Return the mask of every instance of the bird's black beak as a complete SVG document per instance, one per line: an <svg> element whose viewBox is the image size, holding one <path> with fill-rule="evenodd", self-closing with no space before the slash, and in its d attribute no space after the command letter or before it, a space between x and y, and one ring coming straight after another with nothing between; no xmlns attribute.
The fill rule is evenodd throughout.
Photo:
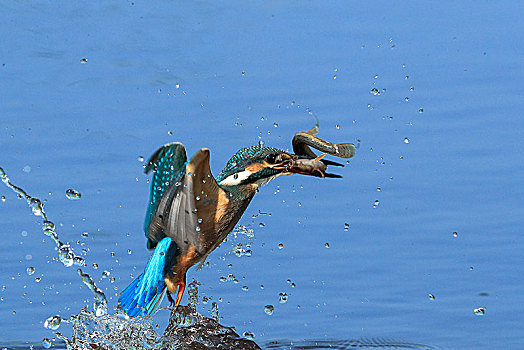
<svg viewBox="0 0 524 350"><path fill-rule="evenodd" d="M333 161L323 159L326 155L325 153L314 158L306 156L291 155L290 159L285 160L282 162L273 166L272 168L280 170L284 172L306 175L325 178L325 177L334 178L342 178L342 175L327 173L326 171L328 165L339 166L345 166L341 164Z"/></svg>

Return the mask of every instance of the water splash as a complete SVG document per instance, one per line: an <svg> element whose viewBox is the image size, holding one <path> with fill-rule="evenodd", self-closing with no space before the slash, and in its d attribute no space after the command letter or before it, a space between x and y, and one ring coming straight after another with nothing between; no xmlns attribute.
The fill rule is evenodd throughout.
<svg viewBox="0 0 524 350"><path fill-rule="evenodd" d="M170 310L170 316L169 323L163 334L158 334L155 330L152 317L138 317L129 319L123 315L106 315L99 317L84 308L79 314L72 317L65 322L72 324L73 334L69 339L58 332L56 336L66 343L68 350L85 349L133 349L137 350L148 349L212 349L261 349L256 343L246 338L254 338L254 334L246 334L244 339L231 328L220 325L216 320L204 316L198 313L193 305L181 306L175 308L158 310Z"/></svg>
<svg viewBox="0 0 524 350"><path fill-rule="evenodd" d="M72 336L68 338L57 333L57 337L63 340L66 344L68 349L149 349L154 347L159 342L159 335L155 332L151 317L127 319L121 315L111 315L97 316L95 313L88 311L84 307L79 314L73 316L65 322L72 324Z"/></svg>
<svg viewBox="0 0 524 350"><path fill-rule="evenodd" d="M17 194L20 198L24 199L31 209L33 214L42 218L42 230L44 234L52 239L56 246L59 260L64 266L69 267L75 265L84 267L86 265L85 260L80 256L75 254L74 250L69 244L61 242L57 233L55 224L48 218L45 212L43 202L39 199L30 195L21 188L11 183L9 178L1 166L0 168L0 176L3 183ZM95 300L95 312L104 314L107 309L107 300L105 294L95 284L91 277L87 274L83 273L81 269L77 269L82 280L94 294ZM28 268L28 273L31 271Z"/></svg>
<svg viewBox="0 0 524 350"><path fill-rule="evenodd" d="M89 274L85 273L79 268L77 272L81 278L82 282L91 290L95 298L94 308L96 316L102 316L107 314L107 300L105 295L101 289L97 287L95 283Z"/></svg>
<svg viewBox="0 0 524 350"><path fill-rule="evenodd" d="M0 176L3 183L8 187L18 194L19 198L23 198L31 209L33 214L36 216L42 217L42 229L44 234L52 239L55 243L57 248L59 259L67 268L73 265L85 266L85 262L83 258L75 254L73 248L68 245L60 241L53 222L49 220L45 212L43 203L40 199L31 196L21 188L11 183L11 182L4 170L0 166Z"/></svg>

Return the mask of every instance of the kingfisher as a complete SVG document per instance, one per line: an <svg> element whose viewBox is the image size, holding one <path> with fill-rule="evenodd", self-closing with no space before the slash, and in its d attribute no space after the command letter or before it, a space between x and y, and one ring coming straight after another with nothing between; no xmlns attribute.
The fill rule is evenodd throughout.
<svg viewBox="0 0 524 350"><path fill-rule="evenodd" d="M317 124L313 129L296 133L292 143L294 153L271 147L260 145L242 148L232 156L222 171L215 178L210 172L210 150L202 147L188 162L184 145L178 142L165 144L152 155L145 167L145 173L153 172L149 202L146 213L144 228L147 239L147 248L154 250L143 272L124 289L119 298L119 307L130 317L151 315L155 312L166 294L172 305L179 306L186 284L186 274L189 268L198 263L203 264L208 255L221 244L240 219L259 187L281 175L298 174L320 177L340 178L342 176L325 172L328 165L343 166L339 163L323 158L327 153L342 158L351 158L355 153L355 147L352 143L336 144L317 138L318 128ZM309 146L324 152L318 157ZM170 295L176 292L176 300Z"/></svg>

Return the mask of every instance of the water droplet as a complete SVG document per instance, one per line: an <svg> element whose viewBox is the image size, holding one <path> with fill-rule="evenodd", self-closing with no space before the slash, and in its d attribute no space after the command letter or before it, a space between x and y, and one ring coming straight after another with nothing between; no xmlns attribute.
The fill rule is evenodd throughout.
<svg viewBox="0 0 524 350"><path fill-rule="evenodd" d="M278 123L274 122L276 123L273 123L273 125L275 128L278 127Z"/></svg>
<svg viewBox="0 0 524 350"><path fill-rule="evenodd" d="M288 297L287 293L283 292L280 292L279 295L279 303L283 304L283 303L287 302L288 298Z"/></svg>
<svg viewBox="0 0 524 350"><path fill-rule="evenodd" d="M247 287L249 286L244 286L243 285L242 290L247 292L249 288Z"/></svg>
<svg viewBox="0 0 524 350"><path fill-rule="evenodd" d="M198 218L197 222L200 224L204 221L200 218Z"/></svg>
<svg viewBox="0 0 524 350"><path fill-rule="evenodd" d="M330 248L330 246L328 242L326 242L324 246L326 247L324 248Z"/></svg>
<svg viewBox="0 0 524 350"><path fill-rule="evenodd" d="M380 202L378 201L380 200L375 200L373 207L373 208L377 208Z"/></svg>
<svg viewBox="0 0 524 350"><path fill-rule="evenodd" d="M139 162L143 162L144 161L144 157L142 156L138 156L138 158L137 158Z"/></svg>
<svg viewBox="0 0 524 350"><path fill-rule="evenodd" d="M370 94L371 93L376 96L377 95L381 94L380 93L378 89L377 88L373 88L370 90Z"/></svg>
<svg viewBox="0 0 524 350"><path fill-rule="evenodd" d="M262 222L260 222L259 225L259 227L263 227L266 225Z"/></svg>
<svg viewBox="0 0 524 350"><path fill-rule="evenodd" d="M58 316L53 316L48 318L44 323L44 327L51 330L57 330L60 326L61 321L61 317L57 315Z"/></svg>
<svg viewBox="0 0 524 350"><path fill-rule="evenodd" d="M68 199L73 200L77 200L81 198L81 193L72 189L68 189L65 194Z"/></svg>
<svg viewBox="0 0 524 350"><path fill-rule="evenodd" d="M44 214L43 208L43 204L39 199L35 198L31 198L30 202L29 206L30 205L32 211L35 216L43 216Z"/></svg>
<svg viewBox="0 0 524 350"><path fill-rule="evenodd" d="M99 267L97 263L93 263L92 265L94 270L95 268L95 270L99 268L97 267Z"/></svg>
<svg viewBox="0 0 524 350"><path fill-rule="evenodd" d="M377 187L377 191L380 192L381 191L381 187Z"/></svg>
<svg viewBox="0 0 524 350"><path fill-rule="evenodd" d="M200 196L197 195L195 198L198 202L201 198L200 197Z"/></svg>
<svg viewBox="0 0 524 350"><path fill-rule="evenodd" d="M51 341L47 338L45 338L42 340L42 344L45 349L49 349L52 345Z"/></svg>
<svg viewBox="0 0 524 350"><path fill-rule="evenodd" d="M266 305L264 308L264 312L268 315L272 315L274 310L274 306L272 305Z"/></svg>
<svg viewBox="0 0 524 350"><path fill-rule="evenodd" d="M421 113L425 112L424 111L424 109L423 108L419 108L418 112Z"/></svg>
<svg viewBox="0 0 524 350"><path fill-rule="evenodd" d="M132 252L131 249L128 249L127 252L129 255L133 253Z"/></svg>
<svg viewBox="0 0 524 350"><path fill-rule="evenodd" d="M405 102L409 102L409 97L406 97L404 98Z"/></svg>
<svg viewBox="0 0 524 350"><path fill-rule="evenodd" d="M4 202L6 201L6 197L2 195L1 197L1 201Z"/></svg>
<svg viewBox="0 0 524 350"><path fill-rule="evenodd" d="M36 277L35 280L35 282L39 283L41 280L41 278L40 277Z"/></svg>
<svg viewBox="0 0 524 350"><path fill-rule="evenodd" d="M88 58L83 58L79 60L81 61L80 62L83 64L87 63L88 62Z"/></svg>
<svg viewBox="0 0 524 350"><path fill-rule="evenodd" d="M200 232L201 230L202 229L198 226L196 226L195 229L196 232Z"/></svg>
<svg viewBox="0 0 524 350"><path fill-rule="evenodd" d="M478 316L486 315L485 314L485 309L484 307L481 307L474 309L474 314Z"/></svg>
<svg viewBox="0 0 524 350"><path fill-rule="evenodd" d="M27 165L22 169L22 170L27 173L31 172L31 166Z"/></svg>
<svg viewBox="0 0 524 350"><path fill-rule="evenodd" d="M42 225L44 230L49 230L54 231L55 229L55 224L53 222L46 220L45 219Z"/></svg>
<svg viewBox="0 0 524 350"><path fill-rule="evenodd" d="M25 237L28 235L28 232L24 230L21 232L21 234L24 238Z"/></svg>
<svg viewBox="0 0 524 350"><path fill-rule="evenodd" d="M110 271L104 270L102 273L102 278L106 278L110 275Z"/></svg>
<svg viewBox="0 0 524 350"><path fill-rule="evenodd" d="M409 137L405 137L403 141L404 143L408 144L410 141Z"/></svg>
<svg viewBox="0 0 524 350"><path fill-rule="evenodd" d="M279 249L283 249L284 245L283 243L279 243L278 246Z"/></svg>
<svg viewBox="0 0 524 350"><path fill-rule="evenodd" d="M375 74L374 79L378 79L379 77L380 76L376 75Z"/></svg>
<svg viewBox="0 0 524 350"><path fill-rule="evenodd" d="M458 237L458 232L453 232L453 237Z"/></svg>
<svg viewBox="0 0 524 350"><path fill-rule="evenodd" d="M335 126L338 131L340 129L340 125L336 124L338 125Z"/></svg>
<svg viewBox="0 0 524 350"><path fill-rule="evenodd" d="M345 222L347 223L344 223L344 231L348 231L350 226L349 223Z"/></svg>
<svg viewBox="0 0 524 350"><path fill-rule="evenodd" d="M28 275L33 275L35 271L35 268L31 266L32 267L28 267L26 270Z"/></svg>
<svg viewBox="0 0 524 350"><path fill-rule="evenodd" d="M255 336L256 335L252 332L247 331L243 333L243 337L249 340L254 340Z"/></svg>
<svg viewBox="0 0 524 350"><path fill-rule="evenodd" d="M107 314L107 302L105 301L101 301L97 300L94 303L95 316L99 317L103 316ZM105 296L104 297L105 299Z"/></svg>

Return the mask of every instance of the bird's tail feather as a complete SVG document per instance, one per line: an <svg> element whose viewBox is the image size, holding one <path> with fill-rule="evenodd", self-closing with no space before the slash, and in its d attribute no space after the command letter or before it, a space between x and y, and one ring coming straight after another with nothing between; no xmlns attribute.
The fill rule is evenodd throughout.
<svg viewBox="0 0 524 350"><path fill-rule="evenodd" d="M131 284L127 286L121 294L119 300L120 307L130 317L150 315L156 311L166 293L167 287L164 280L164 270L168 249L172 242L171 238L164 238L157 246L153 254L147 264L144 272L135 279Z"/></svg>

